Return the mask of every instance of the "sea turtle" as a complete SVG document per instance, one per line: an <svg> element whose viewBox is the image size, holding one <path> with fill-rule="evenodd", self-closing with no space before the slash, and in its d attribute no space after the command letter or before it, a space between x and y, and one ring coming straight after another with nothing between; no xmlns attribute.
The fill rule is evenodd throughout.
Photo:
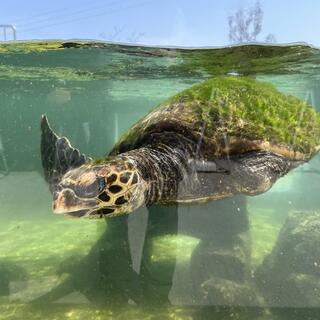
<svg viewBox="0 0 320 320"><path fill-rule="evenodd" d="M255 195L267 191L277 179L311 158L319 151L320 131L320 117L313 107L295 97L282 94L270 84L247 77L224 76L206 80L170 98L162 103L127 131L107 156L96 160L90 159L71 146L67 138L57 136L50 127L46 115L42 116L41 154L45 177L53 194L53 211L75 217L111 217L131 212L144 204L179 204L200 203L232 196L236 194Z"/></svg>

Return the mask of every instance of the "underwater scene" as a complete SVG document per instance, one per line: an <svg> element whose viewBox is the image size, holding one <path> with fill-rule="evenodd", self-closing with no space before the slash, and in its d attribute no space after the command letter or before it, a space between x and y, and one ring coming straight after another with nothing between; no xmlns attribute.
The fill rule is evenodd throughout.
<svg viewBox="0 0 320 320"><path fill-rule="evenodd" d="M100 42L74 41L5 42L0 44L0 319L225 319L263 320L268 319L320 319L320 159L318 154L320 135L320 50L303 43L284 45L251 44L218 48L191 49L132 46Z"/></svg>

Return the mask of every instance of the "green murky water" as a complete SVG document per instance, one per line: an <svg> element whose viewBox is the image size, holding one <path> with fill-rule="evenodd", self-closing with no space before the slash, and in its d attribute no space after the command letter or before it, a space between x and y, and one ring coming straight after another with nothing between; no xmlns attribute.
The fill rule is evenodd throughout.
<svg viewBox="0 0 320 320"><path fill-rule="evenodd" d="M320 315L320 277L319 260L320 226L317 218L320 214L319 181L320 163L318 157L281 178L268 193L254 197L236 197L203 205L174 208L157 206L139 209L127 219L95 220L68 219L51 213L51 196L42 176L39 145L40 141L39 121L41 114L46 113L57 132L68 137L82 152L94 157L104 155L126 130L162 100L204 79L223 74L249 75L274 84L281 91L311 102L316 109L320 110L320 50L304 45L272 46L254 45L213 49L174 49L134 47L97 43L36 42L0 44L0 319L318 319Z"/></svg>

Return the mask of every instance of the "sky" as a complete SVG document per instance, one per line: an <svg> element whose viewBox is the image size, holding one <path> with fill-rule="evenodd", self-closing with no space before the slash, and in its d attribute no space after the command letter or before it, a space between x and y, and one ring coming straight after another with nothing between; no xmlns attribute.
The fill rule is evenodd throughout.
<svg viewBox="0 0 320 320"><path fill-rule="evenodd" d="M139 43L147 45L196 47L219 46L229 45L228 32L228 16L232 15L239 9L249 10L257 0L112 0L51 0L1 0L0 24L12 24L16 26L18 40L46 39L86 39L112 41L130 43ZM263 41L268 34L274 34L277 43L306 42L320 47L320 0L260 0L261 6L264 13L262 29L256 40ZM0 40L3 40L3 34L0 28ZM7 32L8 39L12 36Z"/></svg>

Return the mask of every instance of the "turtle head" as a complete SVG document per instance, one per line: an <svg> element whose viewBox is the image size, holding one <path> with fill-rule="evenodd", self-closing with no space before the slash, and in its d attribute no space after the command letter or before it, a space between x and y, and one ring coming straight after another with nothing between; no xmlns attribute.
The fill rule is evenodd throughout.
<svg viewBox="0 0 320 320"><path fill-rule="evenodd" d="M60 137L51 129L47 118L44 114L41 118L41 152L42 164L44 171L44 178L48 182L50 190L53 194L53 212L59 213L74 217L85 217L98 218L114 216L131 212L142 205L145 201L146 182L142 179L134 165L127 159L120 156L113 158L94 161L72 146L66 137Z"/></svg>
<svg viewBox="0 0 320 320"><path fill-rule="evenodd" d="M103 164L96 165L88 163L67 172L60 181L53 192L53 211L56 213L62 213L74 217L81 217L98 218L115 216L131 212L143 204L144 200L145 183L139 176L138 172L131 166L122 159L107 162Z"/></svg>

